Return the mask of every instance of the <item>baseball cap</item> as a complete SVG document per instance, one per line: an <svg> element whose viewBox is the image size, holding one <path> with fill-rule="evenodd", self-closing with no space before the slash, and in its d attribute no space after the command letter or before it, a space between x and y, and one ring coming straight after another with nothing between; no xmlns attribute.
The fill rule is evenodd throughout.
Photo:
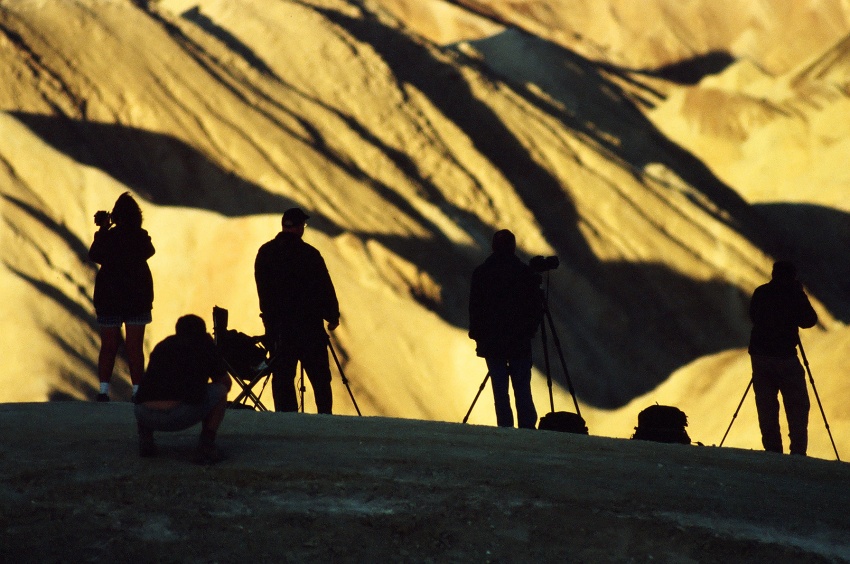
<svg viewBox="0 0 850 564"><path fill-rule="evenodd" d="M309 217L302 209L295 207L297 208L290 208L284 212L282 220L282 225L286 227L292 227L304 224Z"/></svg>

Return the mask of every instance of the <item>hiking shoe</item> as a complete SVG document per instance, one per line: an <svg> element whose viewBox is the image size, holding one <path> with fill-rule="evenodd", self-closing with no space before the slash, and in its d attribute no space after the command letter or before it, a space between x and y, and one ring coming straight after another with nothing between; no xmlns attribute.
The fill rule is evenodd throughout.
<svg viewBox="0 0 850 564"><path fill-rule="evenodd" d="M110 400L109 396L105 393L99 393L96 397L96 401L99 402L109 402Z"/></svg>
<svg viewBox="0 0 850 564"><path fill-rule="evenodd" d="M192 462L201 465L209 465L217 463L227 459L227 456L214 445L202 445L197 447L192 457Z"/></svg>

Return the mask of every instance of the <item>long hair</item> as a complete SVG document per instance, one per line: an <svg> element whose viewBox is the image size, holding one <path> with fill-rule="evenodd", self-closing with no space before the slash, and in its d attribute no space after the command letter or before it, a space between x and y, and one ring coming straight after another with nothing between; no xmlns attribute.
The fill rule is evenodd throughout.
<svg viewBox="0 0 850 564"><path fill-rule="evenodd" d="M129 192L125 192L119 196L115 203L111 214L113 222L117 225L140 228L142 224L143 218L141 209L135 200Z"/></svg>

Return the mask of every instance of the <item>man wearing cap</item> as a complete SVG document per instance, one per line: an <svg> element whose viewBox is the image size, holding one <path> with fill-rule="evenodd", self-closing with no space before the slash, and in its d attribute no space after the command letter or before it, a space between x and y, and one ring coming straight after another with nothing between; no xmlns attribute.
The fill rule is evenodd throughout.
<svg viewBox="0 0 850 564"><path fill-rule="evenodd" d="M332 410L331 376L327 349L328 337L324 329L324 321L332 332L339 324L339 305L333 284L323 258L318 250L302 240L308 216L299 207L285 210L282 220L282 231L272 240L260 247L255 262L255 277L267 341L276 355L272 380L272 391L276 411L298 411L298 404L295 386L297 362L301 362L313 388L318 413L330 414Z"/></svg>
<svg viewBox="0 0 850 564"><path fill-rule="evenodd" d="M805 455L807 450L807 430L810 402L806 386L804 369L797 357L797 346L799 342L799 328L811 328L817 323L818 317L796 276L796 268L790 261L779 261L774 264L771 281L757 288L752 296L749 312L753 325L749 345L752 367L752 381L763 445L766 451L783 453L779 422L779 409L778 394L781 393L787 419L791 454Z"/></svg>

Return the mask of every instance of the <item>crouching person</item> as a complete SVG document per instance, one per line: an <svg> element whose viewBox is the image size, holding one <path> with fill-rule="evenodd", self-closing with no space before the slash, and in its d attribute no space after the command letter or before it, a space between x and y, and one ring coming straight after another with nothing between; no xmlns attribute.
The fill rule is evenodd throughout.
<svg viewBox="0 0 850 564"><path fill-rule="evenodd" d="M221 361L212 338L207 332L204 320L196 315L185 315L177 320L174 334L157 344L150 355L148 366L135 397L135 413L138 427L140 456L145 457L155 456L157 452L153 435L154 431L172 432L186 429L200 422L201 430L198 446L192 461L201 464L212 464L225 458L215 445L216 434L225 412L228 392L232 383Z"/></svg>

